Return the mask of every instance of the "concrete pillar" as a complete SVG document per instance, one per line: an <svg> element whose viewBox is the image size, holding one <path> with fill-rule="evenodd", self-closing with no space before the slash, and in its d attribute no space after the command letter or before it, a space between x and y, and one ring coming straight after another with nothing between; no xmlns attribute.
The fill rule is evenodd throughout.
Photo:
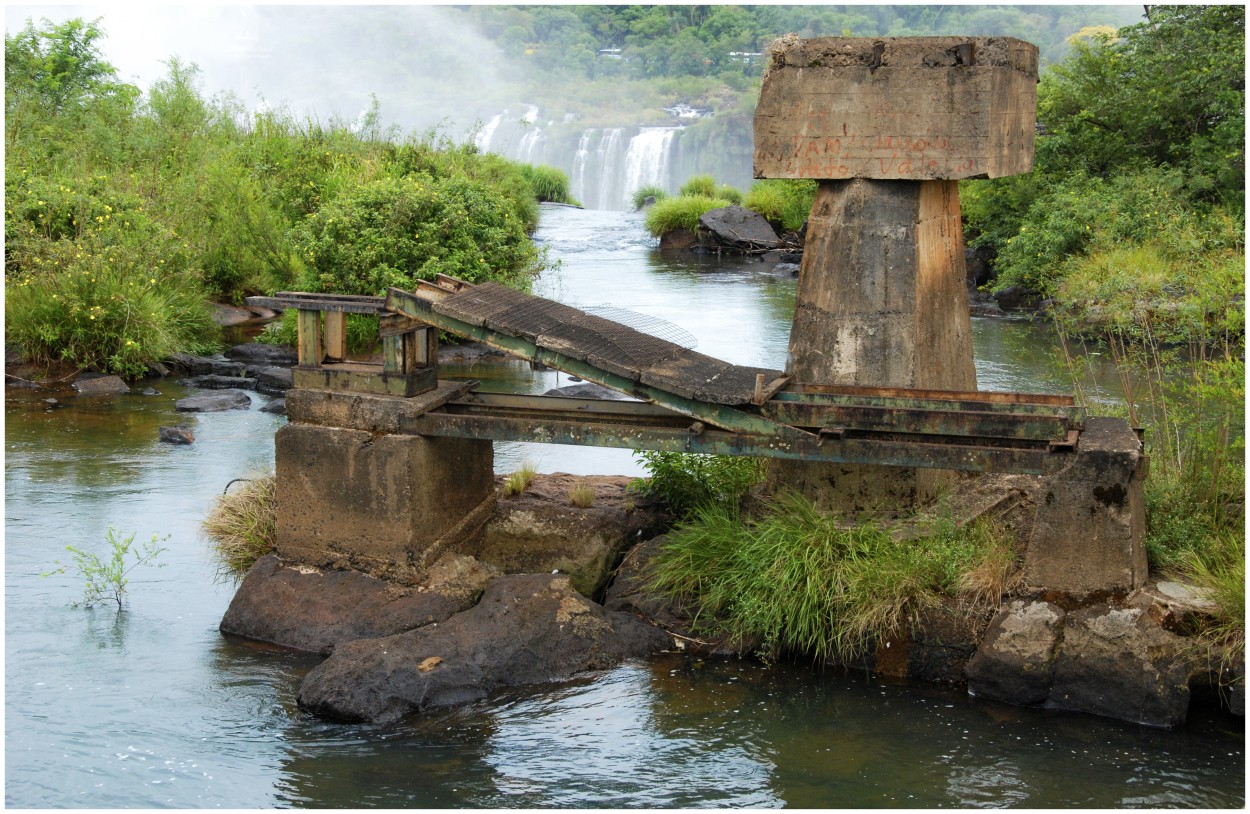
<svg viewBox="0 0 1250 814"><path fill-rule="evenodd" d="M952 390L976 390L957 186L955 181L885 181L859 179L821 182L813 207L798 286L796 312L790 338L787 374L800 382ZM799 489L824 508L844 513L905 508L930 499L953 475L938 470L775 461L770 469L774 486Z"/></svg>
<svg viewBox="0 0 1250 814"><path fill-rule="evenodd" d="M443 551L478 532L493 510L493 450L491 441L420 437L399 432L403 418L421 413L426 402L441 398L441 390L413 398L299 389L287 392L287 408L291 422L275 434L277 553L285 559L320 566L351 568L400 581L413 577Z"/></svg>
<svg viewBox="0 0 1250 814"><path fill-rule="evenodd" d="M809 222L786 372L797 382L953 390L976 390L956 178L1004 176L1031 170L1037 75L1037 48L1013 38L871 38L783 39L774 45L755 118L755 176L821 180ZM774 462L769 469L772 487L798 489L823 508L844 513L905 509L931 498L954 473L894 467Z"/></svg>

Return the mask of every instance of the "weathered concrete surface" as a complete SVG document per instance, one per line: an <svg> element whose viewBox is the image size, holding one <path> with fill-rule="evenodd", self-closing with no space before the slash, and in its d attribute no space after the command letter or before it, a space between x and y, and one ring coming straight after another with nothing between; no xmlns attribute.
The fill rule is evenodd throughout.
<svg viewBox="0 0 1250 814"><path fill-rule="evenodd" d="M1016 600L1001 609L967 668L968 688L972 695L1010 703L1086 712L1151 726L1172 727L1184 722L1189 706L1189 679L1203 669L1189 640L1163 629L1142 606L1102 603L1067 611L1049 602Z"/></svg>
<svg viewBox="0 0 1250 814"><path fill-rule="evenodd" d="M392 635L442 621L473 606L490 580L499 575L497 570L462 556L445 556L428 572L420 586L400 586L354 571L323 570L304 565L285 564L271 553L259 559L244 578L220 624L221 632L326 655L343 642Z"/></svg>
<svg viewBox="0 0 1250 814"><path fill-rule="evenodd" d="M409 398L338 391L307 389L288 390L285 396L288 415L291 422L338 428L353 429L375 434L394 434L400 432L402 423L427 411L436 402L445 402L452 393L460 392L464 387L459 383L442 381L434 390Z"/></svg>
<svg viewBox="0 0 1250 814"><path fill-rule="evenodd" d="M1145 464L1141 442L1131 428L1121 419L1088 417L1072 464L1046 479L1046 491L1038 507L1025 559L1025 580L1029 586L1079 597L1108 592L1125 594L1143 586L1148 578L1147 556L1142 538L1145 527L1145 510L1142 492Z"/></svg>
<svg viewBox="0 0 1250 814"><path fill-rule="evenodd" d="M436 558L446 547L472 535L489 516L493 500L492 445L489 441L392 435L290 422L275 433L277 552L285 559L317 566L351 568L404 581L413 579L414 570ZM287 399L288 415L293 417L300 391L291 391Z"/></svg>
<svg viewBox="0 0 1250 814"><path fill-rule="evenodd" d="M391 722L411 712L482 699L501 688L558 681L582 672L609 668L628 658L655 653L669 646L670 638L661 631L626 614L608 612L571 589L567 576L546 574L499 577L488 585L479 605L444 622L388 637L358 640L338 646L330 657L306 676L297 699L303 709L347 720Z"/></svg>
<svg viewBox="0 0 1250 814"><path fill-rule="evenodd" d="M875 179L912 180L994 177L1029 172L1032 167L1038 70L1038 49L1029 43L1009 38L954 37L790 39L774 42L754 121L755 178Z"/></svg>
<svg viewBox="0 0 1250 814"><path fill-rule="evenodd" d="M502 491L503 477L497 480L498 498L493 515L479 538L457 547L458 551L495 566L507 573L549 573L557 570L568 575L573 588L588 597L596 597L629 547L660 532L664 520L656 508L635 505L635 498L626 491L632 478L616 476L579 476L557 473L537 476L522 494L509 496ZM569 495L574 486L590 487L595 494L593 504L583 508L571 505Z"/></svg>
<svg viewBox="0 0 1250 814"><path fill-rule="evenodd" d="M953 390L976 390L957 186L949 181L914 182L857 180L822 182L814 202L798 285L796 311L790 339L787 373L800 382ZM851 514L871 510L905 509L929 499L952 480L950 474L933 470L773 461L770 465L770 483L797 489L828 510Z"/></svg>

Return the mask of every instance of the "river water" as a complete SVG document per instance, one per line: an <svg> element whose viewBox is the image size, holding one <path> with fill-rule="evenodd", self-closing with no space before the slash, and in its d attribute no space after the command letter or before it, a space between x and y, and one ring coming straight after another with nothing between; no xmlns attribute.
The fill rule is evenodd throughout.
<svg viewBox="0 0 1250 814"><path fill-rule="evenodd" d="M5 405L5 803L11 807L85 808L432 807L1241 807L1245 802L1242 722L1197 707L1180 730L1162 732L1089 716L1005 707L934 686L897 684L810 666L666 657L381 728L324 721L299 711L293 701L300 680L318 659L223 636L216 629L235 587L222 576L197 526L229 480L272 466L274 432L284 420L259 411L261 396L249 411L187 417L172 409L185 388L160 380L155 396L84 397L8 390ZM538 236L561 266L538 281L537 291L579 306L608 305L667 320L693 335L699 351L740 363L782 367L795 285L752 262L660 256L644 235L637 215L549 207ZM165 539L164 567L135 570L125 610L74 607L83 585L73 574L40 576L69 559L66 543L104 554L109 529ZM1063 377L1052 371L1046 333L1026 323L973 320L981 388L1063 392ZM495 468L507 472L526 459L543 471L632 475L640 471L629 452L501 443ZM478 378L485 387L536 392L569 383L566 375L509 364L443 371ZM191 422L197 443L178 448L156 442L159 425Z"/></svg>

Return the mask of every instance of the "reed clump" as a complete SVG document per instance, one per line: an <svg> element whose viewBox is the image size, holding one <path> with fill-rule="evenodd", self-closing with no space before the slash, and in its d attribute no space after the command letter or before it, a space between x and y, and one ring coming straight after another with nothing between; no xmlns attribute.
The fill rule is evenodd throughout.
<svg viewBox="0 0 1250 814"><path fill-rule="evenodd" d="M276 521L275 506L276 474L268 473L243 481L242 485L220 497L202 524L203 531L211 541L225 571L236 577L242 577L256 560L273 550L276 542Z"/></svg>
<svg viewBox="0 0 1250 814"><path fill-rule="evenodd" d="M820 511L809 501L794 493L782 497L771 514L755 519L742 519L734 508L704 504L672 532L652 564L648 580L650 589L695 610L695 627L702 632L763 641L762 653L772 658L784 652L809 654L819 660L855 656L881 641L905 634L923 612L952 597L966 602L998 602L1014 566L1010 543L987 520L961 525L948 518L933 521L914 538L900 539L883 523L869 521L850 525Z"/></svg>

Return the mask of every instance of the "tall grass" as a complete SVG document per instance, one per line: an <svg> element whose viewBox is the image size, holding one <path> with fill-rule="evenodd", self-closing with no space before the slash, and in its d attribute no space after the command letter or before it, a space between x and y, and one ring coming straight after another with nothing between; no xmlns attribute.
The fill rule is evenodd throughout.
<svg viewBox="0 0 1250 814"><path fill-rule="evenodd" d="M259 474L239 487L219 498L202 523L202 529L210 540L226 572L236 577L242 577L257 559L273 550L276 540L276 523L275 504L276 474Z"/></svg>
<svg viewBox="0 0 1250 814"><path fill-rule="evenodd" d="M879 642L905 633L923 611L951 596L998 601L999 596L986 597L967 591L969 573L997 569L1000 587L1012 560L1009 545L984 521L961 527L949 520L935 521L920 538L899 541L884 526L871 522L848 526L835 517L820 513L810 501L792 493L781 498L771 513L756 520L741 520L735 511L718 505L698 508L691 519L673 531L650 567L649 588L696 609L695 626L703 632L762 638L767 655L789 652L809 654L819 660L853 657Z"/></svg>
<svg viewBox="0 0 1250 814"><path fill-rule="evenodd" d="M817 185L815 181L803 180L769 179L755 182L742 201L743 206L762 215L782 231L798 232L808 219L815 196Z"/></svg>
<svg viewBox="0 0 1250 814"><path fill-rule="evenodd" d="M655 204L670 197L668 193L661 187L653 185L646 185L634 191L631 196L632 209L636 211L641 210L647 205L647 199L654 199Z"/></svg>
<svg viewBox="0 0 1250 814"><path fill-rule="evenodd" d="M697 230L699 219L706 212L731 205L730 200L701 196L682 196L659 201L648 210L644 222L645 227L650 234L657 237L678 229Z"/></svg>

